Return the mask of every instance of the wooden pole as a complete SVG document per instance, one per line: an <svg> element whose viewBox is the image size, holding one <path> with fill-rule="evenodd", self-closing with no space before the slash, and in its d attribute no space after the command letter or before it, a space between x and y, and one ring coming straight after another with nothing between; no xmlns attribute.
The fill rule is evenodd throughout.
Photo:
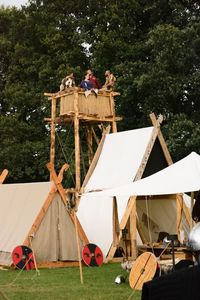
<svg viewBox="0 0 200 300"><path fill-rule="evenodd" d="M119 239L118 238L120 230L119 227L118 212L117 205L117 201L116 197L113 197L113 245L115 245L117 247L119 243Z"/></svg>
<svg viewBox="0 0 200 300"><path fill-rule="evenodd" d="M100 143L99 139L96 134L92 126L91 128L92 134L94 138L94 140L95 140L97 145L99 145L99 141Z"/></svg>
<svg viewBox="0 0 200 300"><path fill-rule="evenodd" d="M133 205L133 207L130 214L130 233L131 249L131 257L135 260L137 256L137 251L136 236L136 232L137 228L136 223L137 225L136 216L136 200Z"/></svg>
<svg viewBox="0 0 200 300"><path fill-rule="evenodd" d="M116 117L115 110L114 96L112 92L110 94L110 104L112 116L113 119L112 124L112 131L113 133L117 132L117 126L115 118Z"/></svg>
<svg viewBox="0 0 200 300"><path fill-rule="evenodd" d="M161 115L157 120L154 113L151 113L150 116L150 118L154 127L158 129L157 136L160 142L160 144L162 148L164 155L168 164L169 165L173 164L173 162L171 156L169 152L166 144L164 138L160 129L160 125L163 119Z"/></svg>
<svg viewBox="0 0 200 300"><path fill-rule="evenodd" d="M136 227L138 231L138 232L143 244L147 244L148 242L146 239L141 226L139 220L138 216L137 215L136 213Z"/></svg>
<svg viewBox="0 0 200 300"><path fill-rule="evenodd" d="M51 136L50 153L50 161L54 166L55 158L55 127L56 111L56 100L55 96L52 96L52 100L51 115Z"/></svg>
<svg viewBox="0 0 200 300"><path fill-rule="evenodd" d="M5 179L8 174L8 170L6 169L4 169L1 174L0 177L0 184L2 184L3 183Z"/></svg>
<svg viewBox="0 0 200 300"><path fill-rule="evenodd" d="M129 202L128 202L126 210L121 220L120 225L119 241L121 240L122 236L122 231L125 227L131 212L135 203L137 197L135 196L131 197L130 196ZM112 245L109 251L108 255L106 259L106 262L109 262L113 257L115 253L117 247L113 244Z"/></svg>
<svg viewBox="0 0 200 300"><path fill-rule="evenodd" d="M89 167L91 163L93 158L92 142L92 133L91 126L87 126L86 131L87 129L87 141L88 153L88 157Z"/></svg>
<svg viewBox="0 0 200 300"><path fill-rule="evenodd" d="M32 253L34 264L36 271L38 274L39 276L40 274L40 272L37 266L37 263L34 250L32 244L32 240L33 236L31 236L29 237L29 241L32 251Z"/></svg>
<svg viewBox="0 0 200 300"><path fill-rule="evenodd" d="M181 223L182 218L183 206L183 196L178 194L176 196L176 209L177 215L176 224L176 228L179 242L180 240L180 232L182 228L181 229L182 225L182 221Z"/></svg>
<svg viewBox="0 0 200 300"><path fill-rule="evenodd" d="M192 217L192 212L194 205L194 192L191 192L191 212L190 210L191 214L190 213L191 216L190 229L192 229L194 224Z"/></svg>
<svg viewBox="0 0 200 300"><path fill-rule="evenodd" d="M80 248L78 236L78 232L77 219L75 211L73 212L74 220L76 235L77 248L78 254L79 266L80 274L80 279L82 285L83 283L83 278L82 265L81 261Z"/></svg>
<svg viewBox="0 0 200 300"><path fill-rule="evenodd" d="M81 184L80 165L80 143L79 130L79 126L78 109L78 92L75 92L74 97L75 95L74 102L74 112L75 110L74 119L74 130L75 148L75 165L76 175L76 191L80 191Z"/></svg>

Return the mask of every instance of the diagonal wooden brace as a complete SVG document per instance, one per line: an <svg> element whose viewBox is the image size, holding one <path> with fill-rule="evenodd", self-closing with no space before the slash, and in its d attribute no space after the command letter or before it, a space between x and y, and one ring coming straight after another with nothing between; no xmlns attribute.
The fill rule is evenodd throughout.
<svg viewBox="0 0 200 300"><path fill-rule="evenodd" d="M1 174L0 177L0 184L2 184L3 183L5 179L8 174L8 170L6 169L4 169Z"/></svg>
<svg viewBox="0 0 200 300"><path fill-rule="evenodd" d="M86 241L87 238L82 228L80 223L78 221L75 211L73 210L69 215L75 226L76 236L77 246L77 250L79 259L80 277L82 285L83 283L83 279L82 268L80 252L80 247L78 237L80 237L84 242L88 243L88 240ZM57 188L62 200L65 205L69 202L68 201L66 197L65 191L60 180L57 175L55 171L53 163L49 162L51 163L46 164L48 169L51 173L52 178ZM68 169L68 164L67 167Z"/></svg>
<svg viewBox="0 0 200 300"><path fill-rule="evenodd" d="M50 161L47 165L47 167L49 171L50 172L55 185L59 193L64 204L65 205L67 205L68 201L66 197L65 191L63 187L61 182L62 182L61 178L58 177L56 173L53 165ZM75 221L77 222L78 232L80 237L86 244L89 242L87 237L77 217L76 216L74 211L68 214L75 225ZM69 166L70 165L66 164L62 167L66 169L65 170L69 168ZM76 221L75 219L76 217Z"/></svg>

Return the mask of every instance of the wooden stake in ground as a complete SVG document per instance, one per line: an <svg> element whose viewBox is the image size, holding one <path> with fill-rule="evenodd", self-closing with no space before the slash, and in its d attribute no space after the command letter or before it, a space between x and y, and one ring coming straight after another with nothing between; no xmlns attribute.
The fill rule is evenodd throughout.
<svg viewBox="0 0 200 300"><path fill-rule="evenodd" d="M83 284L83 277L82 266L80 252L80 247L78 237L78 232L77 219L75 211L73 211L74 219L75 228L76 232L76 240L77 244L78 258L79 262L80 276L81 284Z"/></svg>
<svg viewBox="0 0 200 300"><path fill-rule="evenodd" d="M30 236L29 239L31 247L33 259L35 268L38 275L40 275L40 272L37 266L36 257L35 259L35 254L32 244L32 240L33 236Z"/></svg>

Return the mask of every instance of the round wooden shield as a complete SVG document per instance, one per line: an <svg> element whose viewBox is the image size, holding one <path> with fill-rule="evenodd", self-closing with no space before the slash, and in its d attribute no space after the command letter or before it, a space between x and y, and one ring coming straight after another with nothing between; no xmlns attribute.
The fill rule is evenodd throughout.
<svg viewBox="0 0 200 300"><path fill-rule="evenodd" d="M23 245L15 247L12 253L12 259L15 266L16 267L19 269L29 270L35 268L34 260L32 251L29 247Z"/></svg>
<svg viewBox="0 0 200 300"><path fill-rule="evenodd" d="M101 250L97 245L90 243L86 245L83 248L82 252L82 256L83 260L87 266L101 266L103 262L103 254Z"/></svg>
<svg viewBox="0 0 200 300"><path fill-rule="evenodd" d="M154 254L150 252L146 252L142 254L141 254L136 260L133 265L129 276L129 283L132 289L141 290L142 290L143 283L152 280L155 275L157 268L157 260Z"/></svg>

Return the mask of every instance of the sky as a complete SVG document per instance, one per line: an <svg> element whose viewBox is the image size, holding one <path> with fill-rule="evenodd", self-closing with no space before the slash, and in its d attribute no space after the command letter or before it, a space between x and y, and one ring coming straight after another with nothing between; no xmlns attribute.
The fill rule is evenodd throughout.
<svg viewBox="0 0 200 300"><path fill-rule="evenodd" d="M15 6L19 8L22 6L20 5L24 5L26 4L28 0L0 0L0 7L1 5L8 6Z"/></svg>

